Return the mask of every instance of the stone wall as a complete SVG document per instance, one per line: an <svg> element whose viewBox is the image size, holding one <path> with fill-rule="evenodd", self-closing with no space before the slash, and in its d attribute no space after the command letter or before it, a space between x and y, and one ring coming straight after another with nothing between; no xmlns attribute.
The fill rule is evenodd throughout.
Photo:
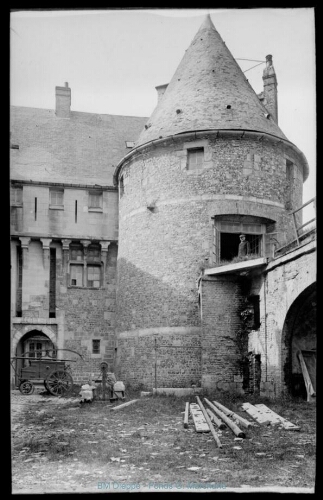
<svg viewBox="0 0 323 500"><path fill-rule="evenodd" d="M212 252L214 215L229 214L250 215L276 222L275 230L292 234L292 224L286 210L286 158L282 147L267 142L248 139L216 139L206 136L198 141L179 143L153 148L133 158L120 173L124 188L119 200L119 239L116 328L119 344L125 346L141 329L162 328L193 328L201 326L198 298L198 281L201 271L208 263ZM134 354L129 348L124 358L118 357L118 373L134 382L136 375L130 367L132 363L146 365L147 353L143 355L145 343L151 344L153 336L140 339L140 345ZM187 171L187 152L190 147L199 147L204 146L204 161L201 169ZM151 367L137 379L151 384ZM237 326L229 324L230 333L219 331L219 336L231 336ZM301 198L301 184L296 190L299 202ZM231 373L227 381L237 373ZM232 351L232 359L237 355Z"/></svg>
<svg viewBox="0 0 323 500"><path fill-rule="evenodd" d="M278 395L283 391L288 390L288 379L289 375L286 371L286 365L291 355L291 338L293 333L304 340L298 340L299 345L312 345L316 338L316 326L312 316L315 310L314 306L308 310L306 324L310 325L307 340L305 340L304 319L300 322L296 317L296 313L301 311L308 293L316 283L316 242L311 242L285 256L274 260L268 265L265 277L254 281L253 287L253 293L258 293L260 297L260 318L261 324L260 329L250 333L249 338L248 350L261 356L261 381L272 384L271 393ZM298 365L294 359L294 366Z"/></svg>
<svg viewBox="0 0 323 500"><path fill-rule="evenodd" d="M144 386L148 389L163 387L189 387L193 384L199 386L201 385L201 349L200 328L177 327L167 328L160 328L140 329L133 332L123 332L118 338L118 351L117 355L118 377L134 387Z"/></svg>
<svg viewBox="0 0 323 500"><path fill-rule="evenodd" d="M118 194L114 188L102 191L102 210L89 208L89 188L82 189L66 187L62 184L57 187L64 189L64 203L62 207L50 207L50 186L42 186L23 184L23 198L21 206L11 206L11 231L13 235L17 233L21 234L36 235L51 237L55 236L66 237L116 240L118 236ZM77 217L75 217L75 204L77 200ZM35 198L37 198L37 209L35 214Z"/></svg>

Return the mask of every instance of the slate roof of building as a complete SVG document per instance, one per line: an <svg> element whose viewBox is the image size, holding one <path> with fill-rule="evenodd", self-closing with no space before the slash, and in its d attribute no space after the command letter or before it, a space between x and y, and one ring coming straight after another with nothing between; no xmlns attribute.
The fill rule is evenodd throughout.
<svg viewBox="0 0 323 500"><path fill-rule="evenodd" d="M54 110L12 106L10 115L11 121L11 144L18 145L20 149L11 149L11 158L10 176L12 180L33 180L45 182L86 184L113 185L113 179L114 166L131 150L126 148L125 141L135 141L148 117L139 117L88 113L71 111L70 118L66 119L57 117Z"/></svg>
<svg viewBox="0 0 323 500"><path fill-rule="evenodd" d="M136 146L164 137L191 131L218 129L253 130L267 133L283 139L288 140L274 120L265 116L268 112L248 82L244 74L215 28L210 17L207 16L186 52L164 94L139 137ZM231 109L226 108L231 105Z"/></svg>

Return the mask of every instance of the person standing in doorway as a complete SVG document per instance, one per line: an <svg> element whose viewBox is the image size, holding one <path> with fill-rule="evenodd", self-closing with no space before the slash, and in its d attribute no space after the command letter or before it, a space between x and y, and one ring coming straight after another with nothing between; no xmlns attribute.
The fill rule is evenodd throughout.
<svg viewBox="0 0 323 500"><path fill-rule="evenodd" d="M241 258L245 257L245 256L249 255L250 251L250 243L246 240L246 236L243 234L242 233L239 237L240 239L240 243L238 249L238 257Z"/></svg>

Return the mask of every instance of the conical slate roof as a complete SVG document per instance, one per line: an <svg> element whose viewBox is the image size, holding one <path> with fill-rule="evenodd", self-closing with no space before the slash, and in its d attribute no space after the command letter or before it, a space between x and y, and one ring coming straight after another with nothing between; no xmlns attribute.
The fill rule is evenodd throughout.
<svg viewBox="0 0 323 500"><path fill-rule="evenodd" d="M175 73L164 94L144 128L139 137L136 146L144 144L152 140L191 131L215 129L250 130L264 132L286 140L285 136L271 116L267 119L268 112L254 91L237 63L221 38L208 15L198 31Z"/></svg>

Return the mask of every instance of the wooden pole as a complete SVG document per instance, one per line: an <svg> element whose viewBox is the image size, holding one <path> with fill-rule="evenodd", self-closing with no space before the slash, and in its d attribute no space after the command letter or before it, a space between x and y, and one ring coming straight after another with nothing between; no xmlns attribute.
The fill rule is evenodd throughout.
<svg viewBox="0 0 323 500"><path fill-rule="evenodd" d="M214 414L209 408L206 408L206 410L208 414L210 417L211 421L215 423L219 428L220 429L225 429L227 427L225 423L223 422L216 416Z"/></svg>
<svg viewBox="0 0 323 500"><path fill-rule="evenodd" d="M236 436L245 438L245 433L228 417L221 411L215 406L206 398L204 398L205 402L209 405L213 412L215 412L228 426L233 431Z"/></svg>
<svg viewBox="0 0 323 500"><path fill-rule="evenodd" d="M135 399L130 401L114 407L115 408L111 408L111 412L112 411L118 410L134 403L139 400L137 399Z"/></svg>
<svg viewBox="0 0 323 500"><path fill-rule="evenodd" d="M297 351L297 355L300 363L303 376L306 388L307 394L307 401L311 401L313 396L315 397L315 393L312 382L309 375L308 370L306 365L301 351Z"/></svg>
<svg viewBox="0 0 323 500"><path fill-rule="evenodd" d="M186 404L184 416L184 428L188 428L188 424L189 408L189 402L186 402Z"/></svg>
<svg viewBox="0 0 323 500"><path fill-rule="evenodd" d="M215 431L209 416L206 411L199 397L197 395L196 397L197 401L204 416L207 422L211 432L219 448L222 448L222 445L220 440L216 432Z"/></svg>
<svg viewBox="0 0 323 500"><path fill-rule="evenodd" d="M213 404L219 408L224 414L230 417L234 420L236 420L245 427L249 428L250 427L254 425L252 422L250 422L239 415L235 413L221 404L216 401L213 401Z"/></svg>

